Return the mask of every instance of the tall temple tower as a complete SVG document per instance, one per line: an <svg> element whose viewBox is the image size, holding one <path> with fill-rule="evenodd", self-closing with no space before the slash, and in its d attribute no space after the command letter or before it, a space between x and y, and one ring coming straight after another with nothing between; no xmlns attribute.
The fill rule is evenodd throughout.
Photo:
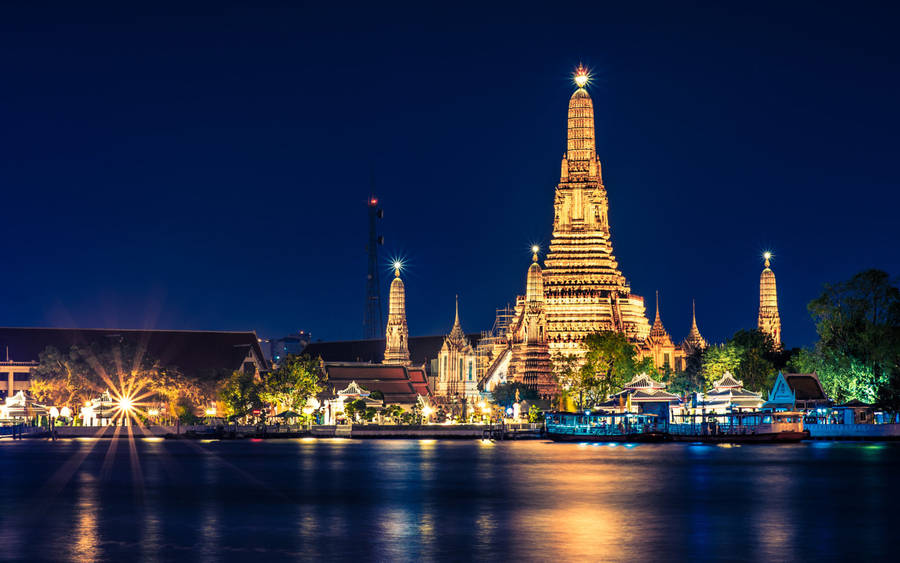
<svg viewBox="0 0 900 563"><path fill-rule="evenodd" d="M410 359L408 347L409 333L405 310L405 286L400 276L401 264L398 262L394 264L395 276L390 286L388 322L386 328L386 345L383 364L389 364L410 365Z"/></svg>
<svg viewBox="0 0 900 563"><path fill-rule="evenodd" d="M777 299L776 279L774 274L770 267L770 263L771 253L765 251L764 256L765 262L763 270L760 277L760 295L758 325L759 330L770 335L777 348L781 348L781 325Z"/></svg>
<svg viewBox="0 0 900 563"><path fill-rule="evenodd" d="M631 339L644 340L650 333L643 297L632 294L625 277L618 269L611 245L607 193L602 181L601 167L596 151L593 107L591 97L584 88L589 78L586 70L579 66L575 76L577 88L568 102L567 151L561 162L561 177L555 193L553 234L543 274L548 342L551 353L584 355L580 342L589 334L600 331L614 331L623 333Z"/></svg>
<svg viewBox="0 0 900 563"><path fill-rule="evenodd" d="M557 394L557 387L552 375L551 361L548 343L548 335L545 311L545 296L542 270L538 262L538 247L533 247L533 259L527 273L525 297L518 300L516 307L515 325L512 330L512 353L507 376L511 381L521 382L535 389L542 398L551 398Z"/></svg>

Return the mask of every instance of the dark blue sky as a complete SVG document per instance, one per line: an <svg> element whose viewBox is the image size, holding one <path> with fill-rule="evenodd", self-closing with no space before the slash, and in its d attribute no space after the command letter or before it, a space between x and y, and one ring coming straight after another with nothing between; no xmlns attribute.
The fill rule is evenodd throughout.
<svg viewBox="0 0 900 563"><path fill-rule="evenodd" d="M530 244L549 240L572 68L581 61L592 68L599 154L609 195L614 250L635 292L648 298L661 291L663 320L673 337L682 339L690 325L690 298L696 298L701 332L714 341L756 324L761 251L773 249L786 346L805 345L816 339L806 306L825 282L841 280L869 266L900 274L897 226L900 111L900 55L893 14L887 5L774 3L596 5L592 13L576 13L577 4L553 13L533 13L516 3L504 8L420 3L395 9L382 4L338 6L331 14L292 1L263 8L229 4L25 4L0 7L0 177L3 247L0 273L0 325L251 329L273 337L304 328L322 339L357 338L363 330L369 171L374 167L377 193L385 208L386 252L406 256L409 323L413 335L448 332L458 292L464 329L475 331L491 326L494 310L523 292Z"/></svg>

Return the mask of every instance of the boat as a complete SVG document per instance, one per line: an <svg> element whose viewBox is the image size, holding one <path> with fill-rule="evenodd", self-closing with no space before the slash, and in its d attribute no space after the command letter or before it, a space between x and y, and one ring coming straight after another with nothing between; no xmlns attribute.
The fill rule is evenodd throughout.
<svg viewBox="0 0 900 563"><path fill-rule="evenodd" d="M661 442L670 439L665 431L661 430L657 415L644 413L593 411L583 412L552 412L546 414L546 433L551 440L562 442Z"/></svg>
<svg viewBox="0 0 900 563"><path fill-rule="evenodd" d="M804 429L803 412L787 411L785 412L739 412L723 414L712 413L694 414L673 414L673 422L669 424L667 430L671 440L681 442L724 443L782 443L799 442L809 438L809 432Z"/></svg>

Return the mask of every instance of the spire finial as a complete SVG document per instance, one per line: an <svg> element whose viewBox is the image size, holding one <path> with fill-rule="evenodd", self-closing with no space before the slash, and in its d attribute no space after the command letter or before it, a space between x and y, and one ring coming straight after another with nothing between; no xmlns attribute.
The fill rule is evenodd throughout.
<svg viewBox="0 0 900 563"><path fill-rule="evenodd" d="M590 80L590 75L589 70L580 63L579 64L573 75L574 82L579 88L583 88Z"/></svg>
<svg viewBox="0 0 900 563"><path fill-rule="evenodd" d="M763 253L763 255L765 262L765 267L768 268L770 267L770 259L772 256L771 252L767 251Z"/></svg>
<svg viewBox="0 0 900 563"><path fill-rule="evenodd" d="M538 253L540 249L541 248L537 245L533 245L532 247L533 257L533 262L538 262Z"/></svg>
<svg viewBox="0 0 900 563"><path fill-rule="evenodd" d="M456 294L455 299L456 297L455 310L455 320L454 324L457 325L459 324L458 302L458 294Z"/></svg>
<svg viewBox="0 0 900 563"><path fill-rule="evenodd" d="M656 320L659 321L660 319L659 295L659 292L660 291L656 290Z"/></svg>
<svg viewBox="0 0 900 563"><path fill-rule="evenodd" d="M400 271L401 271L403 267L403 263L399 260L394 260L393 265L395 272L395 277L399 278L400 276Z"/></svg>

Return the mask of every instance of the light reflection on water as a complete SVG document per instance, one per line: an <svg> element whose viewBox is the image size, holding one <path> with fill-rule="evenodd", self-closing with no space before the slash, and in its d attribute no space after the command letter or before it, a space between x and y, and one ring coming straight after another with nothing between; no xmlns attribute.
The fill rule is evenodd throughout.
<svg viewBox="0 0 900 563"><path fill-rule="evenodd" d="M616 446L522 442L403 440L295 440L255 442L190 442L137 440L132 444L101 441L0 442L0 539L3 559L127 560L137 554L141 560L300 559L463 560L777 560L890 559L892 554L894 514L900 498L900 444L819 443L731 448L689 444L620 444ZM36 514L30 506L48 507Z"/></svg>

